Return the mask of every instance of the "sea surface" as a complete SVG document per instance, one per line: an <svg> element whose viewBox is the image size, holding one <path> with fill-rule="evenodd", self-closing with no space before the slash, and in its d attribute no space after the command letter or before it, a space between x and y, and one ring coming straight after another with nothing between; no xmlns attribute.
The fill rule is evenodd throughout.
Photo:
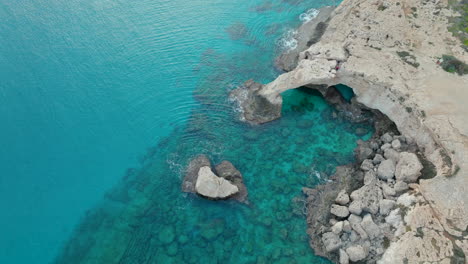
<svg viewBox="0 0 468 264"><path fill-rule="evenodd" d="M327 180L335 166L352 162L356 140L368 138L373 132L368 124L353 124L339 118L318 93L305 89L285 92L282 119L260 126L252 126L240 121L236 105L228 100L228 92L251 78L266 84L280 74L274 67L275 56L295 45L291 37L294 28L313 17L320 6L331 5L333 1L302 0L195 0L191 1L173 0L82 0L1 0L0 5L0 147L0 263L299 263L328 263L315 255L308 245L301 187L312 187ZM228 159L242 172L249 192L249 206L230 201L213 202L179 192L184 170L191 158L200 153L209 155L214 165Z"/></svg>

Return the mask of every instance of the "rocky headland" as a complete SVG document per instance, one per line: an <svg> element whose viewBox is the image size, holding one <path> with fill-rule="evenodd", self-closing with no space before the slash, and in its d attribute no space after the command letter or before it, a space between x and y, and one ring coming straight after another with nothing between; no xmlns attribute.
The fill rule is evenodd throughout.
<svg viewBox="0 0 468 264"><path fill-rule="evenodd" d="M243 181L242 175L234 166L230 161L223 161L215 167L215 171L214 173L209 158L205 155L199 155L191 160L187 168L186 173L181 186L183 192L194 193L211 200L218 200L233 199L248 204L247 194L247 189Z"/></svg>
<svg viewBox="0 0 468 264"><path fill-rule="evenodd" d="M281 116L282 92L304 86L318 90L347 117L357 122L367 119L366 113L373 112L376 129L375 135L370 141L360 142L356 152L356 163L338 168L331 182L314 189L303 189L307 197L309 234L316 253L339 263L359 262L378 263L465 263L468 252L468 197L466 190L468 183L468 126L465 121L468 110L464 99L468 98L468 74L448 72L441 58L456 58L462 63L468 61L468 55L461 42L448 31L450 18L457 15L449 6L448 1L404 0L400 1L364 0L346 0L332 12L326 11L318 20L309 22L301 27L298 48L278 58L277 65L287 72L265 86L250 80L242 87L232 92L231 96L238 100L245 120L257 124L271 121ZM343 102L332 86L342 84L352 88L356 95L350 103Z"/></svg>

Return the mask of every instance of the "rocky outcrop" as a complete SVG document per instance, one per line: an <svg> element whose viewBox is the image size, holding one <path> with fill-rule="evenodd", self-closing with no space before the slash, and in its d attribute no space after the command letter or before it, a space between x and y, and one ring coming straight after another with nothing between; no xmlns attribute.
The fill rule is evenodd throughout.
<svg viewBox="0 0 468 264"><path fill-rule="evenodd" d="M198 176L195 187L196 193L202 196L207 198L216 200L221 199L226 199L239 192L239 188L227 180L221 177L216 176L211 170L211 168L207 166L203 166L205 167L201 167L198 173Z"/></svg>
<svg viewBox="0 0 468 264"><path fill-rule="evenodd" d="M189 163L186 174L182 183L182 191L185 192L195 193L203 197L214 200L233 199L244 203L248 203L247 194L247 189L243 181L242 174L235 168L233 164L228 161L223 161L215 167L217 175L213 172L210 161L206 155L199 155L192 159Z"/></svg>
<svg viewBox="0 0 468 264"><path fill-rule="evenodd" d="M263 86L262 84L257 83L252 80L249 80L244 83L244 85L235 90L232 91L229 97L233 101L237 102L242 112L242 118L247 121L255 124L259 124L266 123L281 117L281 104L272 104L269 100L259 93Z"/></svg>
<svg viewBox="0 0 468 264"><path fill-rule="evenodd" d="M422 205L393 209L385 219L397 231L389 248L383 256L382 263L395 263L427 261L437 262L450 261L468 253L468 238L464 232L468 226L468 198L465 187L468 183L468 165L465 160L468 155L468 125L465 121L468 110L464 98L468 97L468 77L445 72L436 62L444 54L451 54L463 61L468 61L468 55L458 40L447 31L449 16L454 15L447 7L447 1L404 0L400 1L362 0L345 0L333 13L326 30L319 41L300 53L296 68L279 76L275 81L265 85L259 85L256 94L269 103L263 102L278 113L282 103L281 93L287 90L305 86L317 89L342 84L352 87L356 95L356 101L370 108L379 110L393 121L404 138L386 136L381 142L379 151L371 155L372 146L359 149L358 163L371 158L375 166L388 159L385 171L381 169L380 177L375 180L381 182L382 196L387 199L405 192L409 186L426 205ZM436 233L430 231L431 235L422 235L416 231L407 232L399 218L406 220L398 214L410 215L412 209L426 212L425 219L438 219L431 222L423 221L419 223L421 229L433 230L434 222L441 226ZM419 161L400 152L407 152L404 145L417 146L422 152L417 154ZM352 209L359 213L359 204L351 201ZM420 175L417 169L426 162L432 166L426 166ZM390 161L395 165L395 176L391 175L392 168ZM339 255L350 257L347 251L342 250ZM423 177L416 186L412 183L419 177ZM372 179L373 174L368 174L368 179ZM441 237L450 237L449 242ZM362 166L369 169L369 163ZM350 234L349 239L357 236Z"/></svg>
<svg viewBox="0 0 468 264"><path fill-rule="evenodd" d="M332 181L314 190L307 191L308 221L309 227L308 232L311 237L311 244L316 253L341 263L348 261L374 263L381 259L387 247L393 242L398 241L399 237L407 231L405 219L402 215L407 209L418 201L414 188L410 192L409 188L398 187L398 193L394 190L397 182L401 185L416 182L418 178L404 178L395 179L395 166L393 160L382 158L380 162L375 164L372 162L379 153L383 153L382 146L397 139L400 141L399 150L406 150L401 153L395 150L400 155L399 164L415 164L419 162L417 156L409 150L417 151L417 147L411 142L406 141L402 136L386 133L381 136L383 130L378 130L371 140L362 143L357 147L371 150L364 161L355 164L337 168L337 173L332 177ZM420 175L423 166L406 166L414 169L410 175ZM358 156L363 150L355 150ZM385 146L386 150L392 148L392 146ZM322 239L313 239L318 236ZM331 191L337 189L342 191Z"/></svg>

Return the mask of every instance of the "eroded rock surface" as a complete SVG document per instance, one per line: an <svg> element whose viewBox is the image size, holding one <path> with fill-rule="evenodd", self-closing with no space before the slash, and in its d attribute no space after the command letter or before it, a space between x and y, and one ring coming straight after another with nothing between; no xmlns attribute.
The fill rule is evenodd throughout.
<svg viewBox="0 0 468 264"><path fill-rule="evenodd" d="M468 62L468 55L459 42L447 29L449 25L448 18L454 14L447 6L448 1L403 0L399 1L364 0L346 0L334 11L322 38L299 55L296 68L279 76L276 80L259 88L256 93L269 102L277 112L282 103L281 93L287 90L305 86L317 89L338 84L344 84L354 89L356 101L370 108L379 110L394 122L403 136L382 135L379 150L360 146L357 158L360 166L365 159L372 159L374 166L387 160L394 161L396 180L388 175L383 186L381 178L375 179L385 199L392 200L403 193L412 191L419 202L408 207L391 209L383 221L396 230L387 237L387 248L371 246L366 258L375 261L382 256L381 263L454 262L468 254L468 238L466 232L468 225L468 196L465 189L468 184L468 125L466 121L468 88L468 75L460 76L445 72L436 62L444 54L453 55L464 62ZM411 152L423 156L431 165L421 170L418 162L413 157L401 156L401 152ZM424 207L423 221L418 226L407 219L418 207ZM349 206L351 212L369 212L359 208L359 202L352 201ZM350 232L346 238L350 241L359 241L357 233ZM352 168L353 175L360 171L359 177L364 176L358 168ZM326 251L312 242L318 253ZM344 180L337 183L339 191L345 185ZM314 193L310 199L317 202L321 200ZM314 216L313 219L326 223L326 219ZM420 149L422 153L415 153L415 147ZM368 181L375 174L367 174ZM370 168L368 162L363 168ZM333 201L327 203L329 209ZM432 225L440 225L438 230ZM373 208L370 213L375 217ZM419 179L419 184L412 184Z"/></svg>

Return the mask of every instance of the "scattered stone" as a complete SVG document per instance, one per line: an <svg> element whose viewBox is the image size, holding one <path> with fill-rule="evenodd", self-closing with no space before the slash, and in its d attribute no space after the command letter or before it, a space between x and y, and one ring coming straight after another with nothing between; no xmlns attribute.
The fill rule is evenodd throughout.
<svg viewBox="0 0 468 264"><path fill-rule="evenodd" d="M401 209L397 208L393 210L392 210L388 216L386 217L385 218L386 223L387 223L394 227L394 228L398 228L402 221L402 219L400 214L400 210Z"/></svg>
<svg viewBox="0 0 468 264"><path fill-rule="evenodd" d="M396 203L392 200L384 199L380 201L380 214L385 216L386 214L387 216L394 207Z"/></svg>
<svg viewBox="0 0 468 264"><path fill-rule="evenodd" d="M396 167L395 175L397 180L402 181L409 183L416 182L420 175L421 175L421 171L423 167L417 156L413 153L406 152L402 152L400 155L400 159Z"/></svg>
<svg viewBox="0 0 468 264"><path fill-rule="evenodd" d="M341 248L339 251L339 258L340 264L349 264L349 258L348 254L343 250Z"/></svg>
<svg viewBox="0 0 468 264"><path fill-rule="evenodd" d="M349 238L351 242L355 242L359 240L360 237L359 236L353 229L350 234Z"/></svg>
<svg viewBox="0 0 468 264"><path fill-rule="evenodd" d="M340 221L336 223L332 226L331 231L334 233L338 235L342 232L343 228L343 221Z"/></svg>
<svg viewBox="0 0 468 264"><path fill-rule="evenodd" d="M350 200L349 196L346 191L347 190L343 190L339 192L335 200L336 203L340 205L344 205L348 204Z"/></svg>
<svg viewBox="0 0 468 264"><path fill-rule="evenodd" d="M354 201L349 205L348 209L350 212L351 213L355 215L360 215L362 212L362 205L360 201Z"/></svg>
<svg viewBox="0 0 468 264"><path fill-rule="evenodd" d="M198 176L195 187L196 192L201 195L208 198L213 199L225 199L239 192L239 188L227 180L223 178L216 176L211 170L209 166L205 166L200 168Z"/></svg>
<svg viewBox="0 0 468 264"><path fill-rule="evenodd" d="M393 149L394 148L389 148L384 151L384 156L385 158L393 161L395 165L396 164L397 164L399 160L400 153Z"/></svg>
<svg viewBox="0 0 468 264"><path fill-rule="evenodd" d="M382 185L382 189L384 197L387 198L391 197L396 195L396 191L391 187L388 184L384 183Z"/></svg>
<svg viewBox="0 0 468 264"><path fill-rule="evenodd" d="M394 139L391 144L393 149L398 150L401 148L401 143L398 139Z"/></svg>
<svg viewBox="0 0 468 264"><path fill-rule="evenodd" d="M349 211L347 207L345 206L344 206L333 204L331 208L330 213L338 217L343 218L347 217L349 215Z"/></svg>
<svg viewBox="0 0 468 264"><path fill-rule="evenodd" d="M376 154L373 160L373 164L376 165L377 165L384 161L385 159L382 155L378 154Z"/></svg>
<svg viewBox="0 0 468 264"><path fill-rule="evenodd" d="M386 134L382 135L380 139L385 143L391 143L393 141L393 137L394 136L390 135L390 133L384 133Z"/></svg>
<svg viewBox="0 0 468 264"><path fill-rule="evenodd" d="M383 198L381 189L378 186L376 182L372 183L364 186L353 192L352 192L350 196L353 201L360 201L362 210L368 212L372 214L376 214L378 212L379 206L379 201Z"/></svg>
<svg viewBox="0 0 468 264"><path fill-rule="evenodd" d="M402 181L397 181L394 186L394 189L397 194L400 194L408 190L409 189L408 184Z"/></svg>
<svg viewBox="0 0 468 264"><path fill-rule="evenodd" d="M342 229L343 231L348 233L351 232L352 229L350 224L348 220L344 220L343 223L343 227Z"/></svg>
<svg viewBox="0 0 468 264"><path fill-rule="evenodd" d="M362 169L360 170L367 171L372 170L374 167L374 165L372 161L373 160L367 159L365 160L364 160L360 167Z"/></svg>
<svg viewBox="0 0 468 264"><path fill-rule="evenodd" d="M385 151L386 150L391 148L391 144L389 143L385 143L385 144L381 146L381 150Z"/></svg>
<svg viewBox="0 0 468 264"><path fill-rule="evenodd" d="M376 173L374 170L370 170L366 172L364 176L364 185L375 184L377 178Z"/></svg>
<svg viewBox="0 0 468 264"><path fill-rule="evenodd" d="M403 205L403 206L408 207L416 203L416 197L408 193L405 193L398 197L396 204Z"/></svg>
<svg viewBox="0 0 468 264"><path fill-rule="evenodd" d="M322 241L325 247L325 249L327 252L331 252L335 251L341 247L342 246L342 242L339 237L339 236L335 234L332 232L328 232L322 235Z"/></svg>
<svg viewBox="0 0 468 264"><path fill-rule="evenodd" d="M364 259L367 257L367 253L361 245L357 245L355 246L347 247L346 252L348 254L349 258L352 262L356 262Z"/></svg>
<svg viewBox="0 0 468 264"><path fill-rule="evenodd" d="M364 229L367 234L371 239L375 238L379 236L381 232L379 226L375 224L370 214L366 214L363 218L362 222L361 223L362 228Z"/></svg>
<svg viewBox="0 0 468 264"><path fill-rule="evenodd" d="M395 165L393 161L391 160L384 160L379 166L377 171L377 175L380 179L384 180L388 180L393 178L394 177L395 169Z"/></svg>
<svg viewBox="0 0 468 264"><path fill-rule="evenodd" d="M365 160L366 159L371 158L374 152L373 151L368 145L367 143L361 140L358 140L358 146L355 150L355 155L357 162L361 162Z"/></svg>

